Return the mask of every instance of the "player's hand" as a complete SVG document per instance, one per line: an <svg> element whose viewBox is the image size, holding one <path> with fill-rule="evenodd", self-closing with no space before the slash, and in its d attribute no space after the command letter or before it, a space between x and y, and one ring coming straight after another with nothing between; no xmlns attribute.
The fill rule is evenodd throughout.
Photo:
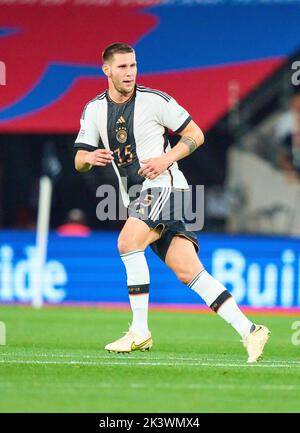
<svg viewBox="0 0 300 433"><path fill-rule="evenodd" d="M167 170L167 168L173 163L164 156L161 156L139 161L143 164L141 168L139 169L138 174L147 178L151 180L155 179L157 177L162 173Z"/></svg>
<svg viewBox="0 0 300 433"><path fill-rule="evenodd" d="M111 150L105 149L98 149L96 150L88 153L85 158L85 162L93 166L105 166L109 164L113 161L113 153Z"/></svg>

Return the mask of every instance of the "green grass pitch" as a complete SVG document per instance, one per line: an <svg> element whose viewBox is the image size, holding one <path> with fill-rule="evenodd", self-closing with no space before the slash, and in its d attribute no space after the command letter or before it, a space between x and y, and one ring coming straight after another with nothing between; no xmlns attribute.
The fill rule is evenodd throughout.
<svg viewBox="0 0 300 433"><path fill-rule="evenodd" d="M245 351L236 332L218 317L211 314L197 314L150 311L150 326L154 340L152 351L127 354L109 354L103 349L104 345L120 336L126 329L131 315L129 311L112 311L89 308L48 308L38 311L18 306L0 306L0 321L5 323L7 330L7 345L0 347L0 412L95 412L99 413L118 412L148 413L153 412L192 413L215 412L299 412L300 390L300 348L291 343L292 332L291 325L298 317L276 316L251 316L254 321L268 326L272 333L265 350L264 360L256 365L247 365Z"/></svg>

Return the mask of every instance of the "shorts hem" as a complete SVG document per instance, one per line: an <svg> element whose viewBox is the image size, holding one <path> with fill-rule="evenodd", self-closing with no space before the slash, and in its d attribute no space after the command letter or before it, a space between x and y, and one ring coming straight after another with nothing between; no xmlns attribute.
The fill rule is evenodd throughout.
<svg viewBox="0 0 300 433"><path fill-rule="evenodd" d="M154 230L153 231L158 229L158 227L162 226L162 229L159 234L160 234L159 240L160 239L166 227L166 225L162 223L158 223L155 227L150 227L150 230Z"/></svg>
<svg viewBox="0 0 300 433"><path fill-rule="evenodd" d="M175 233L174 236L180 236L185 238L192 242L196 248L197 254L199 250L199 245L194 239L183 233Z"/></svg>

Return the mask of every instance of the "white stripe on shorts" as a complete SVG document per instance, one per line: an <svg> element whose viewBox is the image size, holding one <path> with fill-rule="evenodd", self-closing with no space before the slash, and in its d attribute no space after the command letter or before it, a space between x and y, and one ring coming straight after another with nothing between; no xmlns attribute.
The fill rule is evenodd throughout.
<svg viewBox="0 0 300 433"><path fill-rule="evenodd" d="M162 191L159 194L159 196L157 200L154 205L149 214L149 217L151 220L152 216L156 210L159 205L161 201L163 196L164 196L166 192L166 188L162 187Z"/></svg>
<svg viewBox="0 0 300 433"><path fill-rule="evenodd" d="M149 214L149 218L152 219L153 215L157 212L156 211L159 207L163 199L166 195L168 193L167 188L163 187L162 186L162 190L159 194L159 196L156 201L156 202L151 210Z"/></svg>
<svg viewBox="0 0 300 433"><path fill-rule="evenodd" d="M159 215L170 196L171 192L171 188L167 188L166 195L162 198L161 203L159 207L160 208L156 210L154 216L153 214L152 220L155 221L158 219Z"/></svg>

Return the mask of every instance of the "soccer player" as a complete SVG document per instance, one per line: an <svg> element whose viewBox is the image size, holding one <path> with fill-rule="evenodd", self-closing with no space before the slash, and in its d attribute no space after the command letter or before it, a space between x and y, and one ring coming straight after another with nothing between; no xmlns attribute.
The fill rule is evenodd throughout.
<svg viewBox="0 0 300 433"><path fill-rule="evenodd" d="M149 271L144 252L149 244L153 250L175 273L178 279L201 296L207 305L235 329L241 337L248 354L248 363L256 362L260 359L270 331L264 326L254 324L244 315L227 289L205 270L198 256L198 243L196 235L188 230L183 219L184 211L189 193L188 183L176 162L192 153L204 142L204 134L185 109L164 92L136 85L137 65L134 48L124 43L115 43L106 47L102 54L102 69L108 80L108 89L86 104L82 114L80 131L75 143L76 152L75 167L80 172L111 164L118 178L123 201L128 208L128 217L121 231L118 241L118 249L126 270L130 304L133 316L131 326L124 336L104 347L110 352L130 352L136 350L149 350L153 343L151 333L148 328ZM182 136L179 142L171 149L168 140L168 129ZM129 195L129 188L140 184L140 195L133 200Z"/></svg>

